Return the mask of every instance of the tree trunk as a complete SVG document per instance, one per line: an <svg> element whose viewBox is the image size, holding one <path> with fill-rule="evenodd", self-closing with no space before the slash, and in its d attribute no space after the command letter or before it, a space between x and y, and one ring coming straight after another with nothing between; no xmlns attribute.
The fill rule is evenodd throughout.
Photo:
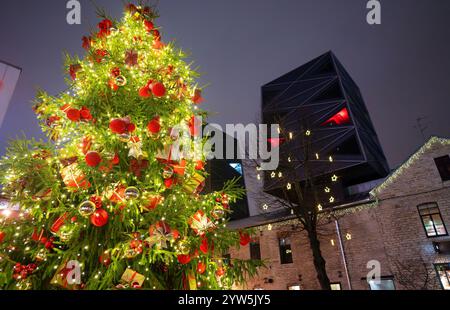
<svg viewBox="0 0 450 310"><path fill-rule="evenodd" d="M320 247L320 243L317 236L317 232L314 230L308 231L308 237L313 256L313 260L318 280L320 284L322 290L330 290L331 288L329 279L326 270L326 262L322 255Z"/></svg>

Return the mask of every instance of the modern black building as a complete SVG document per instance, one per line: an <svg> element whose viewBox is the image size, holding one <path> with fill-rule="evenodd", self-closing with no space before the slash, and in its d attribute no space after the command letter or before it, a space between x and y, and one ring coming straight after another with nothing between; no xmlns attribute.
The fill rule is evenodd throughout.
<svg viewBox="0 0 450 310"><path fill-rule="evenodd" d="M238 144L236 139L228 136L223 132L223 139L224 143L223 147L226 153L226 138L228 137L234 140L235 159L214 159L208 160L205 168L208 173L208 178L206 179L204 192L209 192L218 191L222 189L224 185L228 180L237 179L239 184L242 188L246 188L244 173L244 167L241 160L235 158L238 158L237 151ZM247 195L229 206L232 212L230 218L232 220L236 220L248 217L249 215L249 208Z"/></svg>
<svg viewBox="0 0 450 310"><path fill-rule="evenodd" d="M311 177L320 178L336 174L339 178L339 185L342 189L357 184L384 177L389 173L389 167L358 86L331 51L268 83L262 87L262 108L263 122L268 124L279 123L281 128L280 153L280 171L265 174L264 191L279 197L287 179L277 177L279 172L285 175L295 175L299 182ZM309 172L305 173L304 161L308 157Z"/></svg>

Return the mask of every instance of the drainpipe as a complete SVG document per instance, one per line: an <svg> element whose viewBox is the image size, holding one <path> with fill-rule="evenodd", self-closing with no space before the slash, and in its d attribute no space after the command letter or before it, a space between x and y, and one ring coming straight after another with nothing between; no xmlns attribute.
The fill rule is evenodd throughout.
<svg viewBox="0 0 450 310"><path fill-rule="evenodd" d="M337 234L339 242L340 249L341 255L343 262L346 276L349 289L350 290L352 290L352 287L349 273L348 268L346 257L345 253L344 246L341 234L340 227L338 220L336 218L335 222Z"/></svg>

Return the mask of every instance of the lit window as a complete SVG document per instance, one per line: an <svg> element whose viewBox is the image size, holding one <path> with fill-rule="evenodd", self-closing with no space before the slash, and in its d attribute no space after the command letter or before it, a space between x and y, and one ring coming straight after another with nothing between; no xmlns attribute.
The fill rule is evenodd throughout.
<svg viewBox="0 0 450 310"><path fill-rule="evenodd" d="M295 285L288 286L288 290L301 290L301 286L297 284Z"/></svg>
<svg viewBox="0 0 450 310"><path fill-rule="evenodd" d="M443 289L446 290L450 290L450 263L446 263L448 264L435 264L435 268L439 279Z"/></svg>
<svg viewBox="0 0 450 310"><path fill-rule="evenodd" d="M449 155L445 155L447 156L444 156L437 158L434 159L436 165L442 180L442 181L446 181L450 180L450 157Z"/></svg>
<svg viewBox="0 0 450 310"><path fill-rule="evenodd" d="M342 284L338 282L336 283L330 283L331 290L342 290L341 285Z"/></svg>
<svg viewBox="0 0 450 310"><path fill-rule="evenodd" d="M429 203L423 204L418 206L419 213L425 230L428 237L441 236L447 235L447 231L442 219L437 203Z"/></svg>
<svg viewBox="0 0 450 310"><path fill-rule="evenodd" d="M330 126L341 125L345 125L350 123L350 119L349 114L347 108L344 108L338 112L322 124L321 126L326 126L326 125Z"/></svg>
<svg viewBox="0 0 450 310"><path fill-rule="evenodd" d="M369 280L368 283L371 291L372 290L395 290L395 287L393 278L384 278L386 279L374 280Z"/></svg>
<svg viewBox="0 0 450 310"><path fill-rule="evenodd" d="M279 240L279 244L280 258L281 264L288 264L293 263L292 252L290 240L287 238L280 238Z"/></svg>

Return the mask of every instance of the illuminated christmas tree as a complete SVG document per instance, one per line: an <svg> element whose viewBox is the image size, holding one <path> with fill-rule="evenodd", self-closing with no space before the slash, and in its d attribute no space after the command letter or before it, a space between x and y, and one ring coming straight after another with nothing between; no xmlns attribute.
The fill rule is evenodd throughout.
<svg viewBox="0 0 450 310"><path fill-rule="evenodd" d="M260 261L226 260L222 258L231 246L246 246L250 240L249 232L234 232L226 228L230 204L243 196L244 190L238 187L235 180L226 183L221 191L201 195L205 177L205 154L197 151L206 141L199 136L201 125L195 120L206 113L197 108L203 99L195 80L197 75L184 60L185 54L171 44L163 43L158 27L153 23L157 15L153 8L127 4L123 20L116 22L102 14L97 32L83 38L82 43L87 52L84 58L66 57L68 91L54 97L43 92L39 93L34 108L41 125L50 141L21 140L13 141L1 162L0 177L3 194L17 207L4 211L0 218L0 287L7 289L138 289L213 289L228 288L255 274Z"/></svg>

